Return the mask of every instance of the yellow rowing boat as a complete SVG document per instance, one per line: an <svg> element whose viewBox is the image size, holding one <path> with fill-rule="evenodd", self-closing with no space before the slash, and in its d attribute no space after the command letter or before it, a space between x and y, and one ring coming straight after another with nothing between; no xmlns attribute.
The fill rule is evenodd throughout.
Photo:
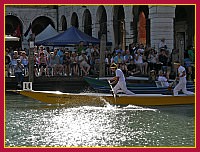
<svg viewBox="0 0 200 152"><path fill-rule="evenodd" d="M37 91L29 90L31 91L23 90L12 90L12 92L15 92L28 97L50 104L64 104L68 106L84 106L89 105L100 106L105 105L106 102L110 104L122 105L126 105L130 104L134 105L153 106L164 105L168 105L189 104L194 104L195 102L195 96L193 95L189 96L185 95L174 96L170 95L154 94L139 94L133 95L131 96L122 94L118 96L115 99L111 94L97 93L64 93L57 91Z"/></svg>

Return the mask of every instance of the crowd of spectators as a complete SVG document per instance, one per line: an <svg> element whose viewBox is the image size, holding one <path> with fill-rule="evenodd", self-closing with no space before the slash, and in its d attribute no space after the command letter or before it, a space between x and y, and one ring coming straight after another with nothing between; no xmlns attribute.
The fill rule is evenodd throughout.
<svg viewBox="0 0 200 152"><path fill-rule="evenodd" d="M34 72L36 77L44 76L77 76L98 75L99 70L100 56L100 48L98 44L94 45L90 43L88 46L84 46L82 41L79 43L73 51L68 48L59 48L49 49L49 47L40 46L34 47ZM122 70L126 76L142 75L151 76L153 72L157 77L160 69L167 78L171 75L176 75L176 70L174 69L173 62L179 60L179 49L168 50L164 39L162 38L158 51L151 47L145 46L142 44L131 44L125 48L125 50L122 49L121 45L117 46L113 51L109 50L102 50L105 51L105 71L106 77L113 74L110 70L110 64L114 62L119 66ZM10 48L6 48L5 59L6 69L6 76L10 77L15 75L15 67L17 64L17 58L23 66L23 70L24 76L28 76L28 64L29 66L28 53L29 53L27 49L24 50L20 49L13 50ZM193 47L189 46L185 53L184 59L185 65L187 72L190 76L195 73L192 73L192 69L194 61L195 56Z"/></svg>

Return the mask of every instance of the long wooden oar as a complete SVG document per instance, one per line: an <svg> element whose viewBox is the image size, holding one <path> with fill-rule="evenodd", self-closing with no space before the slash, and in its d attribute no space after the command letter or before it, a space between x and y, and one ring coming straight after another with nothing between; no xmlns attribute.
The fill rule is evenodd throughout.
<svg viewBox="0 0 200 152"><path fill-rule="evenodd" d="M168 90L171 91L174 84L175 84L176 80L176 79L168 86Z"/></svg>
<svg viewBox="0 0 200 152"><path fill-rule="evenodd" d="M113 94L113 96L115 100L115 105L116 103L116 95L112 86L110 82L110 80L107 80L111 89L111 90Z"/></svg>

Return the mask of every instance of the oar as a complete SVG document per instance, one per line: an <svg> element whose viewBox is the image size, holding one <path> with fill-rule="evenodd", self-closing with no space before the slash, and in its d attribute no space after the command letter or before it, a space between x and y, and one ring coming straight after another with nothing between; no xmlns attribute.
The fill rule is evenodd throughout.
<svg viewBox="0 0 200 152"><path fill-rule="evenodd" d="M172 87L176 81L176 79L168 86L168 90L171 91L172 89Z"/></svg>
<svg viewBox="0 0 200 152"><path fill-rule="evenodd" d="M110 80L107 80L111 89L111 90L113 94L114 100L115 98L115 104L116 102L116 93L115 95L114 90L110 82Z"/></svg>

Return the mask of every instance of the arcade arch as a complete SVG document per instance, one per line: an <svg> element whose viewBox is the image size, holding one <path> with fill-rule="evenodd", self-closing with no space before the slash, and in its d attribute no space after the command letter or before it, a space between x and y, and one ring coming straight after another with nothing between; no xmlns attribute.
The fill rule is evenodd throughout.
<svg viewBox="0 0 200 152"><path fill-rule="evenodd" d="M86 9L83 14L83 19L84 33L88 34L88 35L92 36L92 19L90 11L87 9Z"/></svg>
<svg viewBox="0 0 200 152"><path fill-rule="evenodd" d="M72 14L71 21L71 25L77 28L79 28L78 16L77 13L73 12Z"/></svg>
<svg viewBox="0 0 200 152"><path fill-rule="evenodd" d="M51 26L55 28L53 21L49 18L45 16L39 16L41 17L37 17L37 18L33 20L32 25L32 33L36 33L34 34L37 35L43 31L49 24L53 25Z"/></svg>

